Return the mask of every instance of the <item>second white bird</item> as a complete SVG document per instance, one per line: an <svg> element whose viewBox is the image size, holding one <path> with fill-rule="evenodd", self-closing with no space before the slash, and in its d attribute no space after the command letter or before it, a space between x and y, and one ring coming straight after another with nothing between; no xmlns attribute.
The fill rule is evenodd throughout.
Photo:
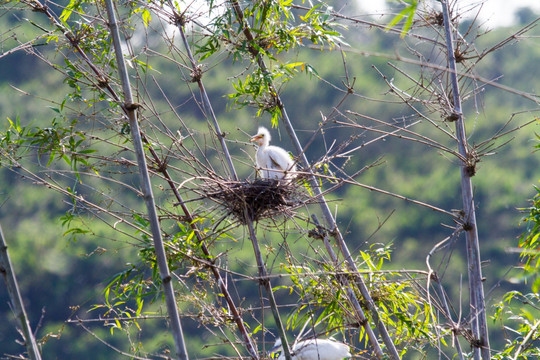
<svg viewBox="0 0 540 360"><path fill-rule="evenodd" d="M328 339L310 339L308 340L300 341L294 344L291 348L291 356L292 360L339 360L351 357L348 345L343 343ZM282 351L277 360L285 360L285 356L283 353L280 339L278 339L270 353Z"/></svg>

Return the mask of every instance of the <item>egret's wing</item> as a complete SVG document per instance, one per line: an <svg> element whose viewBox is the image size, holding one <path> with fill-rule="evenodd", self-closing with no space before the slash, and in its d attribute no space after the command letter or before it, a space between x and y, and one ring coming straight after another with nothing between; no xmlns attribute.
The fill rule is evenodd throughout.
<svg viewBox="0 0 540 360"><path fill-rule="evenodd" d="M348 346L346 344L327 339L311 339L309 340L301 341L294 345L292 350L295 354L296 360L341 360L345 358L351 357Z"/></svg>
<svg viewBox="0 0 540 360"><path fill-rule="evenodd" d="M272 165L272 168L277 169L282 169L281 165L276 161L274 157L270 156L270 160Z"/></svg>
<svg viewBox="0 0 540 360"><path fill-rule="evenodd" d="M291 170L292 166L293 166L293 162L288 153L284 149L277 147L272 146L268 148L267 153L271 163L271 167L277 170Z"/></svg>
<svg viewBox="0 0 540 360"><path fill-rule="evenodd" d="M295 354L295 358L299 360L311 360L326 359L328 354L325 354L326 349L321 347L317 346L313 340L306 341L301 341L296 344L293 348L293 353Z"/></svg>
<svg viewBox="0 0 540 360"><path fill-rule="evenodd" d="M269 149L268 154L269 160L269 164L268 164L270 168L278 170L285 170L284 163L280 153L274 149Z"/></svg>

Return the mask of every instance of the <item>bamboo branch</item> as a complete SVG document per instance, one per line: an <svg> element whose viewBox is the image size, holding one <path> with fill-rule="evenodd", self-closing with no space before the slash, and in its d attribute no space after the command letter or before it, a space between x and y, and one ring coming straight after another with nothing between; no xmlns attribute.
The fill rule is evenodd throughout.
<svg viewBox="0 0 540 360"><path fill-rule="evenodd" d="M8 247L3 234L2 228L0 225L0 272L4 278L8 292L15 314L21 326L28 354L31 360L41 360L41 356L25 310L24 304L20 293L15 273L8 252Z"/></svg>
<svg viewBox="0 0 540 360"><path fill-rule="evenodd" d="M124 108L128 117L140 173L143 196L146 204L153 237L156 258L164 291L166 304L175 344L176 350L176 357L180 360L187 360L188 356L185 344L173 287L161 234L161 230L154 200L151 183L146 162L145 155L136 113L137 107L133 102L129 78L123 55L117 22L112 0L106 0L107 11L119 73L122 83L124 95Z"/></svg>
<svg viewBox="0 0 540 360"><path fill-rule="evenodd" d="M453 321L449 306L441 279L438 275L432 268L430 264L430 259L438 249L439 249L449 241L453 240L459 234L455 233L450 236L435 245L428 254L426 258L426 264L429 270L429 275L427 278L428 284L427 282L426 290L430 307L432 310L431 301L431 297L429 291L430 287L430 283L432 280L438 284L439 291L442 301L443 309L448 320L452 325L452 329L453 343L456 347L457 357L458 355L459 360L464 360L463 353L459 339L458 335L459 325L459 319L457 324Z"/></svg>
<svg viewBox="0 0 540 360"><path fill-rule="evenodd" d="M521 353L527 344L531 339L532 338L534 338L535 334L538 330L540 326L540 320L536 320L530 331L527 334L523 340L519 345L512 359L513 360L518 360L518 359L521 354Z"/></svg>
<svg viewBox="0 0 540 360"><path fill-rule="evenodd" d="M94 332L90 330L87 326L84 325L83 321L78 321L77 325L81 327L96 339L107 347L114 351L123 356L129 357L130 359L141 360L149 360L151 359L145 357L137 356L133 354L125 352L109 343L104 340ZM168 356L166 359L170 359Z"/></svg>
<svg viewBox="0 0 540 360"><path fill-rule="evenodd" d="M448 72L448 69L435 64L424 61L406 58L396 53L392 54L388 53L369 52L348 48L342 51L356 53L365 56L372 56L395 60L424 67L431 68L435 70L442 70ZM482 82L491 86L525 98L537 104L540 104L540 95L533 93L524 92L496 82L494 80L475 75L470 73L458 72L459 76ZM380 24L362 19L357 18L344 15L332 9L324 9L324 14L331 14L331 16L348 21L354 24L360 24L370 28L375 28L396 34L400 34L401 30L394 27L390 28L385 24ZM512 41L519 41L523 34L534 28L540 20L540 18L538 18L526 25L516 33L512 35L488 49L477 55L476 64L488 54L507 45ZM431 43L435 46L442 43L429 37L416 33L409 32L407 36ZM308 11L313 11L308 7L291 4L292 8ZM320 46L309 46L320 51ZM322 13L320 8L316 10Z"/></svg>
<svg viewBox="0 0 540 360"><path fill-rule="evenodd" d="M276 325L279 337L281 340L283 352L286 360L292 360L291 352L282 321L279 312L271 284L261 252L257 237L253 225L253 221L250 219L246 209L245 213L246 223L248 227L250 239L252 243L256 259L260 279L259 281L265 289Z"/></svg>
<svg viewBox="0 0 540 360"><path fill-rule="evenodd" d="M200 71L191 51L181 20L181 16L176 14L172 1L168 1L177 18L177 28L179 29L182 40L188 56L192 65L192 70L195 75L204 104L215 129L215 132L221 145L229 168L230 174L234 180L238 180L238 178L227 146L225 142L224 134L221 130L209 98L201 78L202 74L199 75Z"/></svg>

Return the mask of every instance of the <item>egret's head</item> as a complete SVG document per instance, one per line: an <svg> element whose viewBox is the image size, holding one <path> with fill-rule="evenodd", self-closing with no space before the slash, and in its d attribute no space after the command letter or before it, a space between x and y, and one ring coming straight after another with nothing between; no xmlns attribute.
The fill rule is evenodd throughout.
<svg viewBox="0 0 540 360"><path fill-rule="evenodd" d="M259 127L258 132L258 133L252 137L250 141L255 142L260 146L267 145L269 144L271 137L269 132L266 128L262 127Z"/></svg>

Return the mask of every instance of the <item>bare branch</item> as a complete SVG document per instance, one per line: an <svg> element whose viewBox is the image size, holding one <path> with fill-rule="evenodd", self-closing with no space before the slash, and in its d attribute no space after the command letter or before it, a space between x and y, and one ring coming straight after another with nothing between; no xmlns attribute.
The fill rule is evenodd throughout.
<svg viewBox="0 0 540 360"><path fill-rule="evenodd" d="M16 317L22 329L22 333L24 337L26 349L31 360L41 360L41 355L39 350L27 316L23 301L20 293L18 284L14 270L9 256L8 249L1 226L0 227L0 273L3 275L6 285Z"/></svg>

